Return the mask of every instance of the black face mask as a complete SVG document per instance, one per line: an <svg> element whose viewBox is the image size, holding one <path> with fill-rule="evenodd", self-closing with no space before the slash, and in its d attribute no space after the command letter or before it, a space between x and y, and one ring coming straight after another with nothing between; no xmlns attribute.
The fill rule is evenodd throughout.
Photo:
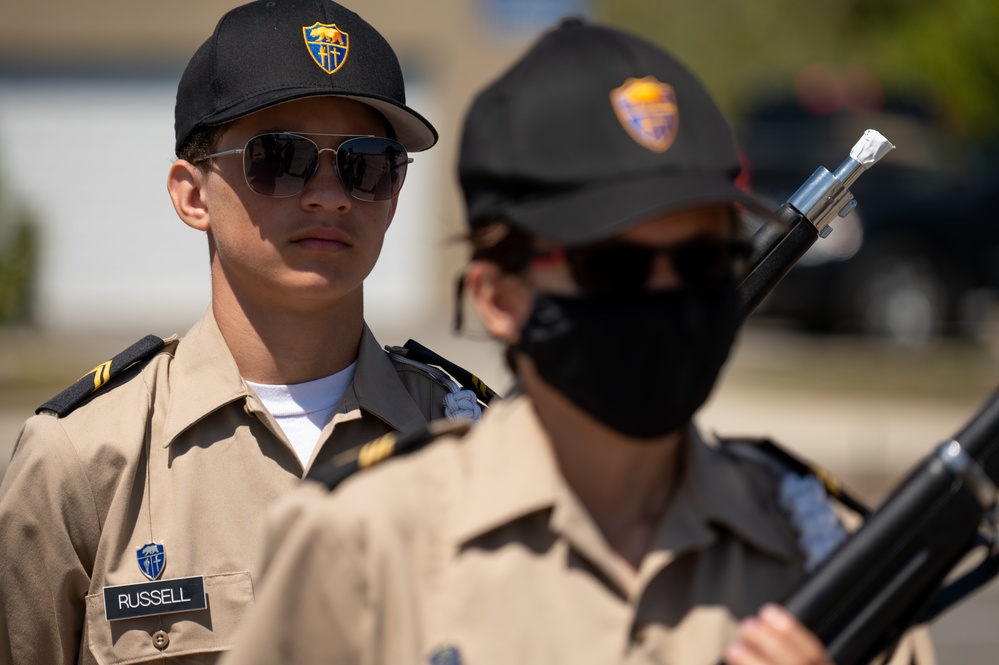
<svg viewBox="0 0 999 665"><path fill-rule="evenodd" d="M698 408L705 402L729 353L740 319L738 298L734 287L708 293L685 290L664 291L628 296L607 296L574 298L537 294L532 312L523 329L520 343L514 347L531 357L541 377L586 412L617 432L640 439L664 436L687 424Z"/></svg>

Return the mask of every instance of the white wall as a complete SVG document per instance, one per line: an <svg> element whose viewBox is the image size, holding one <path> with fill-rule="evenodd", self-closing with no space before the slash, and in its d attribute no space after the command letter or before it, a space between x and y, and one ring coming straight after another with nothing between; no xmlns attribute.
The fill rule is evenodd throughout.
<svg viewBox="0 0 999 665"><path fill-rule="evenodd" d="M187 227L176 217L165 189L166 173L173 159L173 110L177 79L165 76L127 77L95 76L91 78L0 78L0 174L8 190L28 204L41 222L43 237L37 322L47 331L99 333L108 330L161 334L182 333L206 309L209 299L208 254L204 235ZM379 263L366 285L367 315L375 329L394 320L413 319L432 307L436 289L431 257L439 243L434 224L439 206L432 178L442 156L432 151L416 155ZM410 104L432 119L432 99L426 87L411 86L408 95Z"/></svg>

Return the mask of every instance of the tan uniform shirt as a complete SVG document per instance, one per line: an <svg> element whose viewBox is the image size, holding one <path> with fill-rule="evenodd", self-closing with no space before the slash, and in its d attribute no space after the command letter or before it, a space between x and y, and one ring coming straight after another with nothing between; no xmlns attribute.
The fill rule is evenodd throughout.
<svg viewBox="0 0 999 665"><path fill-rule="evenodd" d="M703 443L693 430L686 450L682 481L633 584L620 575L607 542L588 513L562 479L530 402L523 396L494 406L463 439L442 439L421 451L359 473L331 493L311 482L281 502L270 516L261 590L254 613L238 635L236 647L223 658L223 665L273 664L466 665L638 664L715 665L737 632L737 621L788 592L804 574L795 536L777 505L773 477L755 462L733 457ZM910 643L895 662L909 662Z"/></svg>
<svg viewBox="0 0 999 665"><path fill-rule="evenodd" d="M264 509L298 485L306 471L274 419L245 384L210 312L180 341L169 339L165 348L135 372L102 388L93 399L63 418L43 413L26 421L0 490L0 662L30 665L141 663L175 656L171 662L210 663L231 644L234 626L253 604L254 591L250 568L259 553ZM310 469L339 452L392 431L422 427L427 419L443 417L445 388L414 367L393 363L365 327L354 378L325 427ZM104 587L148 582L140 569L141 549L151 543L164 546L162 580L203 575L208 609L110 621L105 618ZM170 609L169 597L145 595L145 610ZM141 599L134 595L123 605L139 605Z"/></svg>

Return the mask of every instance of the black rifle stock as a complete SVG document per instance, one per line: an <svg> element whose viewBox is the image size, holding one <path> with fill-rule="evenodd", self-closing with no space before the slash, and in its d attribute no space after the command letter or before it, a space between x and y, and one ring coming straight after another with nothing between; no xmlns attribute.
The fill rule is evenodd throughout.
<svg viewBox="0 0 999 665"><path fill-rule="evenodd" d="M994 527L993 515L996 499L995 480L999 475L999 395L997 391L953 439L945 442L923 460L868 519L813 575L808 578L782 603L823 641L836 665L863 664L892 646L909 627L927 622L996 575L999 568L993 534L981 533ZM978 566L941 590L950 572L978 547L987 553Z"/></svg>

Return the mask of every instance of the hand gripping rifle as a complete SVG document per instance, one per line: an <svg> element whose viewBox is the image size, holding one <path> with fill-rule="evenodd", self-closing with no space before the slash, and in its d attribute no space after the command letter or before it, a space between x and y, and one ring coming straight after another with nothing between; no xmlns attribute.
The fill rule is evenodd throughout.
<svg viewBox="0 0 999 665"><path fill-rule="evenodd" d="M998 390L958 433L925 458L848 540L817 570L781 603L825 643L829 655L839 665L859 665L893 647L909 627L928 622L999 574L999 394ZM754 250L750 261L751 269L739 288L745 319L819 237L828 236L830 221L849 212L856 203L847 187L894 147L875 130L868 130L834 174L820 167L753 237ZM978 565L955 580L947 579L955 568L977 551L983 555Z"/></svg>

